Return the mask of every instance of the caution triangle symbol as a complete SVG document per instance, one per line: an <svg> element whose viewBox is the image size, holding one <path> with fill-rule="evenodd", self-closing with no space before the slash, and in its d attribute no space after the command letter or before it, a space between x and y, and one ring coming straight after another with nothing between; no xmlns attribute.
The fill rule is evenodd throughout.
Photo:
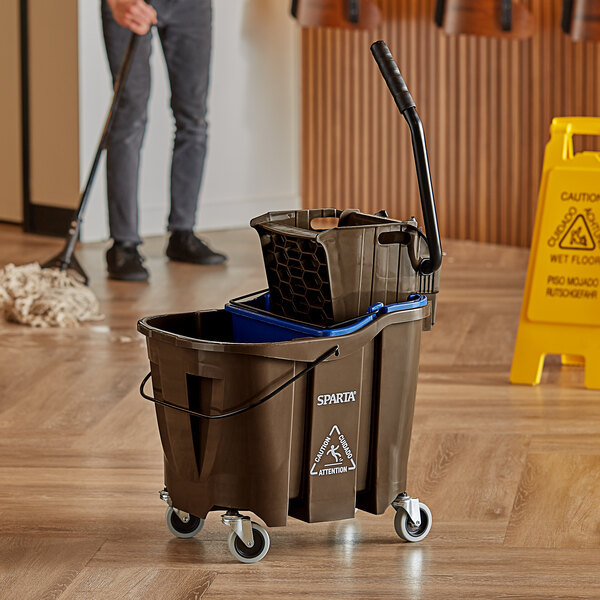
<svg viewBox="0 0 600 600"><path fill-rule="evenodd" d="M579 250L590 251L595 249L596 245L586 220L582 214L579 214L575 219L559 243L559 248L566 250Z"/></svg>
<svg viewBox="0 0 600 600"><path fill-rule="evenodd" d="M310 475L331 475L343 473L357 469L354 461L353 454L345 437L341 432L338 426L334 425L329 433L325 438L315 458L310 471Z"/></svg>

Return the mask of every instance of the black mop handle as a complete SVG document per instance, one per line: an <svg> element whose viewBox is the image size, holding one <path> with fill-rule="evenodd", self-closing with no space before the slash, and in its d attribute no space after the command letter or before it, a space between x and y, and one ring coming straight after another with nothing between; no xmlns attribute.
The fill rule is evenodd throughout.
<svg viewBox="0 0 600 600"><path fill-rule="evenodd" d="M70 268L74 252L78 239L83 216L103 151L106 149L126 79L129 72L139 38L138 34L132 33L115 82L113 97L102 134L89 173L85 186L80 195L79 204L71 222L67 236L65 246L60 254L59 269L64 271Z"/></svg>
<svg viewBox="0 0 600 600"><path fill-rule="evenodd" d="M111 104L100 140L88 177L86 184L80 196L80 204L74 219L81 221L81 216L84 210L103 150L105 150L107 146L111 130L117 113L117 109L124 89L124 85L130 70L137 44L140 36L132 32L129 40L127 48L115 81L113 98Z"/></svg>

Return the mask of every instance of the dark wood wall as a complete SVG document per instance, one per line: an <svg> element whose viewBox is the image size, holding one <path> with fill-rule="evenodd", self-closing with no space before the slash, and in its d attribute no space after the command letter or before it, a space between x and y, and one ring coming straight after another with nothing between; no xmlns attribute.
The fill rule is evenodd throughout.
<svg viewBox="0 0 600 600"><path fill-rule="evenodd" d="M600 116L600 42L573 42L560 30L561 0L522 0L534 14L537 32L531 40L515 41L444 35L433 23L433 0L379 0L384 19L378 30L369 33L328 29L307 29L302 32L303 147L302 156L302 192L305 207L358 207L371 213L385 207L392 217L403 218L420 214L417 184L408 128L400 116L369 52L370 42L384 38L395 56L413 95L426 131L442 236L515 245L528 245L533 225L541 167L551 119L556 116L581 115Z"/></svg>

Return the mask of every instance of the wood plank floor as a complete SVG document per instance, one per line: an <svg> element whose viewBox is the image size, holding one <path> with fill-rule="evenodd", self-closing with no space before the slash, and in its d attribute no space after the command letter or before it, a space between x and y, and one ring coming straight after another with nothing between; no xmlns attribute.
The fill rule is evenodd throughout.
<svg viewBox="0 0 600 600"><path fill-rule="evenodd" d="M53 599L322 598L399 598L422 599L475 598L600 598L600 392L584 389L582 367L562 367L557 357L549 358L540 387L513 386L507 383L527 262L526 250L465 242L447 241L437 326L424 334L407 490L429 504L435 520L430 536L420 544L401 543L393 531L393 510L380 517L360 513L352 520L315 525L292 520L286 528L271 528L272 549L260 564L243 566L227 551L226 532L217 513L209 515L204 531L193 540L174 539L164 524L164 506L155 492L162 487L162 455L153 407L138 397L137 386L148 369L144 338L135 332L137 318L145 315L221 306L230 298L265 287L258 238L251 230L207 234L211 244L231 255L228 267L211 269L165 262L163 238L150 239L143 248L152 277L150 285L107 282L104 272L103 244L84 245L77 253L92 278L91 286L100 299L106 320L71 330L35 330L0 322L0 599L5 600ZM45 260L58 251L60 241L25 235L10 226L0 226L0 263Z"/></svg>

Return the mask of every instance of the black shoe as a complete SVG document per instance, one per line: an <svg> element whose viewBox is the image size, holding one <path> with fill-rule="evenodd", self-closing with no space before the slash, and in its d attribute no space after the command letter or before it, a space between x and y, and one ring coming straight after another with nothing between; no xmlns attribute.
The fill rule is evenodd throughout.
<svg viewBox="0 0 600 600"><path fill-rule="evenodd" d="M133 243L114 242L113 246L107 251L106 256L108 271L108 277L115 280L134 281L147 281L149 277L149 273L143 265L143 259L137 249L137 245Z"/></svg>
<svg viewBox="0 0 600 600"><path fill-rule="evenodd" d="M211 249L200 239L195 236L192 231L173 231L170 237L167 249L166 254L171 260L196 264L207 265L219 265L224 263L228 259L225 255L215 252Z"/></svg>

